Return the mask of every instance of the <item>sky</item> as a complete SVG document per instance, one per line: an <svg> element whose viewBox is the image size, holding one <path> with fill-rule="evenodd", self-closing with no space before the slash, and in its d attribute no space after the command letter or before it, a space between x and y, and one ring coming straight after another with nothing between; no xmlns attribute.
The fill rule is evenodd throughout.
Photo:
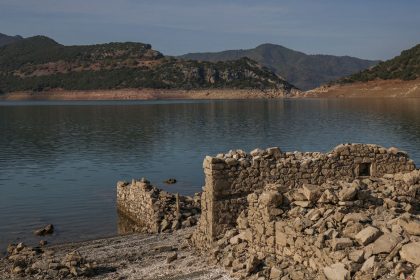
<svg viewBox="0 0 420 280"><path fill-rule="evenodd" d="M25 36L46 35L65 45L101 43L115 41L133 41L153 44L152 47L168 55L178 55L190 52L198 52L253 48L262 43L273 43L310 54L348 55L368 59L389 59L399 54L401 50L410 48L420 42L420 1L415 0L242 0L72 0L0 0L0 33Z"/></svg>

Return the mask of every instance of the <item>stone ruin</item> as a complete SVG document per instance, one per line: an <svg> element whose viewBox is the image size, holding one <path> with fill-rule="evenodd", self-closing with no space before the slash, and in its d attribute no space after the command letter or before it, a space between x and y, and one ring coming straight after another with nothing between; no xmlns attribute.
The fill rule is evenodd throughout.
<svg viewBox="0 0 420 280"><path fill-rule="evenodd" d="M141 180L134 180L130 183L121 181L117 183L117 206L119 213L127 219L132 221L136 226L136 231L152 233L165 232L196 225L200 212L200 195L197 194L193 197L169 193L153 186L146 179L142 178ZM130 231L122 228L125 226L120 223L118 228L124 232Z"/></svg>
<svg viewBox="0 0 420 280"><path fill-rule="evenodd" d="M200 226L198 230L197 238L202 238L202 245L208 244L227 230L235 226L239 214L248 207L247 196L252 193L263 190L267 184L276 184L287 190L297 188L304 184L321 185L329 180L349 180L361 177L381 177L386 174L411 171L415 169L415 164L406 154L395 148L388 149L375 145L353 144L339 145L329 153L309 152L305 153L299 152L289 152L283 153L280 149L275 147L264 150L256 149L247 154L243 150L231 151L226 154L220 154L215 157L207 156L203 163L205 178L205 187L202 196L202 208L203 214L200 219Z"/></svg>
<svg viewBox="0 0 420 280"><path fill-rule="evenodd" d="M210 253L212 259L227 269L237 278L294 280L301 279L395 279L412 275L420 278L420 225L419 218L420 172L406 154L395 148L386 149L377 145L345 144L337 147L328 153L285 153L277 148L257 149L248 154L240 150L205 158L203 165L205 173L205 187L202 196L202 213L192 241L195 246Z"/></svg>
<svg viewBox="0 0 420 280"><path fill-rule="evenodd" d="M338 146L328 153L282 152L279 148L256 149L248 154L240 150L205 158L203 165L205 176L205 186L200 197L184 199L186 209L198 209L201 202L201 215L191 240L192 245L212 260L229 270L233 276L239 279L327 279L331 280L358 279L404 279L411 276L420 279L420 190L420 172L407 154L395 148L386 149L377 145L345 144ZM143 220L151 232L176 229L185 217L179 215L177 200L173 195L159 191L144 181L118 184L118 197L119 209L136 220ZM199 215L191 213L189 217Z"/></svg>

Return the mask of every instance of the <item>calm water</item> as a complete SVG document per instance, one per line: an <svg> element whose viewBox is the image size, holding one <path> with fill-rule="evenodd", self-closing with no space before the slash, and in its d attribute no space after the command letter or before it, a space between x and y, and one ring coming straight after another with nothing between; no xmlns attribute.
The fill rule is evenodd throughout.
<svg viewBox="0 0 420 280"><path fill-rule="evenodd" d="M117 234L117 216L115 204L115 187L117 180L146 177L156 184L164 187L162 181L170 176L178 179L180 183L166 188L189 195L200 190L203 183L202 161L205 155L223 152L236 148L248 150L259 147L279 146L282 150L329 151L338 144L347 142L376 143L386 146L397 146L407 151L416 162L420 165L420 100L281 100L277 101L164 101L142 102L36 102L0 103L0 249L4 248L9 242L22 240L29 243L38 241L32 234L33 230L48 223L54 224L57 230L54 236L46 239L54 242L80 240Z"/></svg>

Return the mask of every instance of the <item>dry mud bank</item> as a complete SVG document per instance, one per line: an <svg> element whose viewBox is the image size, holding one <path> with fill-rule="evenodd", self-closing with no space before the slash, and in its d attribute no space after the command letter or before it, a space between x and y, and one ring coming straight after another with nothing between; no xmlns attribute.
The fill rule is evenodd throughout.
<svg viewBox="0 0 420 280"><path fill-rule="evenodd" d="M410 81L394 80L383 80L371 81L363 83L356 83L341 85L326 86L317 88L303 93L297 97L308 97L331 98L373 98L377 97L382 98L420 98L420 79Z"/></svg>
<svg viewBox="0 0 420 280"><path fill-rule="evenodd" d="M148 100L171 99L255 99L276 98L285 97L282 91L267 90L269 91L255 90L215 89L207 90L166 90L144 89L122 89L120 90L102 90L80 91L73 91L55 90L43 92L16 92L0 95L0 100L18 101L29 100Z"/></svg>

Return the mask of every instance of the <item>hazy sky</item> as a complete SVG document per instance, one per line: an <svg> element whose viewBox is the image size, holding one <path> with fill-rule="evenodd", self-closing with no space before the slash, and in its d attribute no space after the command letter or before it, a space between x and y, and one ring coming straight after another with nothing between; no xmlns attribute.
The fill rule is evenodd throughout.
<svg viewBox="0 0 420 280"><path fill-rule="evenodd" d="M288 1L262 0L214 0L208 1L192 0L0 0L0 32L12 35L19 34L25 37L38 34L47 35L64 44L87 44L114 41L137 41L152 44L154 48L166 54L175 55L189 52L226 50L227 49L252 48L267 41L312 54L350 55L370 59L387 59L399 54L401 50L409 48L420 42L420 1L416 0L292 0Z"/></svg>

